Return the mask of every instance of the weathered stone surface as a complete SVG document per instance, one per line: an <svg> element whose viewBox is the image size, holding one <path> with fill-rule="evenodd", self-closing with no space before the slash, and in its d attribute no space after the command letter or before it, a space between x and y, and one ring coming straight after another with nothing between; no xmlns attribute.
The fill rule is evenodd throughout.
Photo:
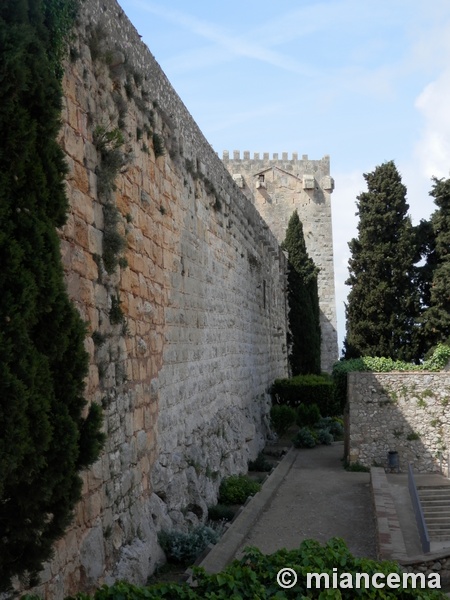
<svg viewBox="0 0 450 600"><path fill-rule="evenodd" d="M89 528L79 548L80 564L81 577L84 585L89 586L95 585L101 578L104 572L104 560L105 562L102 527L97 523L94 527Z"/></svg>
<svg viewBox="0 0 450 600"><path fill-rule="evenodd" d="M435 372L416 372L362 373L349 373L348 378L348 406L349 458L351 462L358 462L366 466L378 465L386 467L388 451L398 451L400 467L403 471L407 470L408 463L412 463L416 472L430 472L441 471L447 474L449 469L450 425L448 412L450 381L450 375L447 371Z"/></svg>

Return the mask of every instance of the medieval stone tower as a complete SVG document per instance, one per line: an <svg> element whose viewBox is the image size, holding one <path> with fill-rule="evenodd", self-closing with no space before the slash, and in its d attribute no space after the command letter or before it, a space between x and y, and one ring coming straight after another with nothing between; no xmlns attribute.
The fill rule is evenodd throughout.
<svg viewBox="0 0 450 600"><path fill-rule="evenodd" d="M333 364L338 358L338 345L337 338L331 212L331 195L335 183L330 175L330 165L329 156L325 156L320 160L309 160L305 154L300 160L295 152L290 160L287 153L282 153L281 160L277 153L270 159L268 153L264 153L262 157L256 152L251 160L249 151L244 151L242 159L239 151L234 151L232 158L226 150L223 155L223 162L238 186L255 206L280 243L284 240L289 218L296 209L303 224L306 246L310 256L319 269L318 283L321 314L322 341L321 356L322 371L330 372Z"/></svg>

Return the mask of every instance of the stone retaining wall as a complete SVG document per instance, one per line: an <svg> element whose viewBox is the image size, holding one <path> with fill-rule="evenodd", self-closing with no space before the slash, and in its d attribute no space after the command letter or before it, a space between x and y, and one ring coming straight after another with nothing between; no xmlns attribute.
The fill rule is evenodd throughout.
<svg viewBox="0 0 450 600"><path fill-rule="evenodd" d="M450 444L450 373L446 372L404 372L376 373L356 372L348 374L348 459L350 463L360 463L365 466L386 466L388 451L398 451L401 471L406 471L408 463L412 462L415 471L421 473L442 471L447 476Z"/></svg>

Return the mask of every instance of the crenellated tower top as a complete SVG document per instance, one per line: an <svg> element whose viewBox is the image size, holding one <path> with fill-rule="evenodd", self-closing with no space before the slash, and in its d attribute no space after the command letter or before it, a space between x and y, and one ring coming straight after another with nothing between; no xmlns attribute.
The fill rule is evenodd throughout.
<svg viewBox="0 0 450 600"><path fill-rule="evenodd" d="M327 154L318 160L311 160L306 153L299 158L298 153L293 152L290 157L288 152L276 153L253 153L253 158L249 151L234 150L232 158L227 150L223 152L223 163L232 176L236 184L256 207L280 243L284 240L289 220L293 212L297 211L302 222L307 250L319 270L318 282L321 313L322 343L322 370L331 371L332 366L338 358L338 347L336 327L336 315L331 210L331 194L334 188L334 181L330 174L330 158Z"/></svg>

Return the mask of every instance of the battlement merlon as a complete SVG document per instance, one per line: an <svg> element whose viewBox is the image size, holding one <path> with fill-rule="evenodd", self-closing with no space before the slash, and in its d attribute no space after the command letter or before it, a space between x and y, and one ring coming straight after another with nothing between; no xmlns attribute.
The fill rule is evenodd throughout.
<svg viewBox="0 0 450 600"><path fill-rule="evenodd" d="M234 150L232 159L230 156L230 152L224 149L222 158L223 162L236 161L260 161L264 162L269 161L272 163L277 162L282 162L286 161L303 163L304 162L311 162L313 163L318 162L325 164L330 162L330 156L325 154L321 160L310 160L307 154L303 154L301 159L299 160L297 152L292 152L291 159L288 152L282 152L280 157L279 153L273 153L270 159L270 153L266 152L262 153L262 155L258 152L253 152L253 158L251 158L250 151L243 151L242 159L240 150Z"/></svg>

